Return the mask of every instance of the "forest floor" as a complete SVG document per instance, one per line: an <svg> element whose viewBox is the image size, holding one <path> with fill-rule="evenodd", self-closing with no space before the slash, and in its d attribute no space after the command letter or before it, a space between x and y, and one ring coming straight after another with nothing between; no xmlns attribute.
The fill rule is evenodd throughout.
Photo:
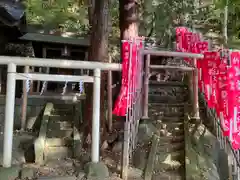
<svg viewBox="0 0 240 180"><path fill-rule="evenodd" d="M15 131L13 141L13 151L12 166L11 170L7 170L7 172L5 168L0 168L0 180L42 180L62 180L60 179L69 180L86 180L86 164L91 161L91 152L83 150L79 151L79 158L73 158L71 157L62 159L58 159L50 160L43 165L39 165L33 162L35 157L32 151L32 143L36 137L36 134L27 132L23 132ZM114 132L106 136L101 146L100 160L107 167L109 176L106 180L121 180L120 176L121 168L121 157L123 138L123 123L120 121L115 121L114 125ZM134 168L129 168L129 180L142 180L142 171ZM0 164L3 160L3 148L0 148ZM0 143L3 144L3 132L1 132L0 139ZM103 173L107 173L103 169Z"/></svg>

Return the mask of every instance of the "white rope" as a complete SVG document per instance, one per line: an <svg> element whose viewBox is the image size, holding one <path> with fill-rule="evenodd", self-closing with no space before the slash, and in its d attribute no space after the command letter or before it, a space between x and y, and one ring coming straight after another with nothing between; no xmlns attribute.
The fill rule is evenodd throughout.
<svg viewBox="0 0 240 180"><path fill-rule="evenodd" d="M48 82L44 81L42 87L40 94L41 96L44 92L46 87L46 83Z"/></svg>

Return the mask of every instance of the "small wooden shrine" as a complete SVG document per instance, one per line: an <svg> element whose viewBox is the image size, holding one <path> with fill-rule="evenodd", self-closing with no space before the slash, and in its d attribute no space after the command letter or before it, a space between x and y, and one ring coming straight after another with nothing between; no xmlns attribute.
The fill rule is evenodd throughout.
<svg viewBox="0 0 240 180"><path fill-rule="evenodd" d="M20 36L20 40L26 42L30 42L34 50L34 56L37 58L51 58L51 60L58 59L83 60L82 61L87 59L89 43L88 39L84 38L79 38L65 37L57 35L44 34L36 33L28 33L21 37ZM59 74L70 75L77 75L86 74L87 72L80 70L67 69L51 68L42 68L35 67L30 69L30 72L35 73ZM48 82L45 90L45 94L51 92L61 93L63 90L64 82L61 84L52 82ZM42 84L41 82L36 82L32 84L31 93L41 93ZM71 92L78 91L78 83L73 84L68 84L68 89Z"/></svg>
<svg viewBox="0 0 240 180"><path fill-rule="evenodd" d="M72 33L61 32L61 28L60 27L54 30L48 30L40 25L31 25L27 24L26 17L25 8L20 1L9 0L7 1L0 1L0 55L13 56L17 56L43 58L48 58L52 60L57 59L86 60L89 44L88 38L83 38L77 37ZM39 94L44 89L44 94L51 93L58 93L64 90L62 88L67 86L68 92L73 92L78 89L77 83L71 84L66 83L42 82L31 82L31 86L29 95ZM74 75L79 75L87 73L82 70L52 68L32 67L19 67L18 72L40 73ZM0 94L4 95L6 90L6 66L2 65L0 67ZM17 81L17 97L21 96L24 86L24 82Z"/></svg>

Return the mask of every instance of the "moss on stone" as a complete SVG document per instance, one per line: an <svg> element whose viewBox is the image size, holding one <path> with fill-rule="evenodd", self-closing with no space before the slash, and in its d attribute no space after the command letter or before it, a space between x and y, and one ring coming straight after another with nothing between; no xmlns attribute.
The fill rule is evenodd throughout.
<svg viewBox="0 0 240 180"><path fill-rule="evenodd" d="M194 125L196 124L189 124L185 126L185 136L186 158L186 180L200 180L209 179L220 180L220 179L217 168L215 164L215 159L213 155L216 151L215 146L217 140L216 139L206 127L202 124Z"/></svg>

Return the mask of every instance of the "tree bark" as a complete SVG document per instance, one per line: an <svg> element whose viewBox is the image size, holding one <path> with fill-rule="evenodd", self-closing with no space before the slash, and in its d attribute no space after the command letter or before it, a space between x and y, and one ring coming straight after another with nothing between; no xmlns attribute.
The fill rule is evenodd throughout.
<svg viewBox="0 0 240 180"><path fill-rule="evenodd" d="M121 40L127 40L132 38L136 38L138 35L138 19L139 21L138 12L138 5L136 1L137 0L119 0L119 10L120 14L119 25L121 33Z"/></svg>
<svg viewBox="0 0 240 180"><path fill-rule="evenodd" d="M90 28L91 30L93 23L94 12L95 6L95 0L87 0L88 8L88 15Z"/></svg>
<svg viewBox="0 0 240 180"><path fill-rule="evenodd" d="M138 21L139 19L138 14L138 10L139 6L136 2L136 0L119 0L119 11L120 13L119 20L120 36L121 36L120 39L122 40L126 40L133 39L137 37L138 37ZM115 102L120 91L120 89L121 83L119 82L116 86L116 87L113 91L113 103ZM113 83L116 83L117 81L121 81L121 72L113 72Z"/></svg>
<svg viewBox="0 0 240 180"><path fill-rule="evenodd" d="M108 62L108 34L109 36L108 27L108 12L109 0L95 0L95 6L93 16L94 21L92 21L91 36L91 44L89 49L89 53L88 60L91 61L95 61ZM87 95L86 98L86 102L85 106L86 108L84 112L84 121L88 124L88 128L85 128L85 134L88 137L92 137L90 135L91 131L92 115L92 110L93 84L88 84L86 90ZM105 116L104 105L105 103L104 98L105 84L107 80L107 74L106 72L102 72L101 77L101 111L100 109L101 115L101 132L105 133ZM87 143L90 144L90 142ZM87 139L90 140L89 138Z"/></svg>

